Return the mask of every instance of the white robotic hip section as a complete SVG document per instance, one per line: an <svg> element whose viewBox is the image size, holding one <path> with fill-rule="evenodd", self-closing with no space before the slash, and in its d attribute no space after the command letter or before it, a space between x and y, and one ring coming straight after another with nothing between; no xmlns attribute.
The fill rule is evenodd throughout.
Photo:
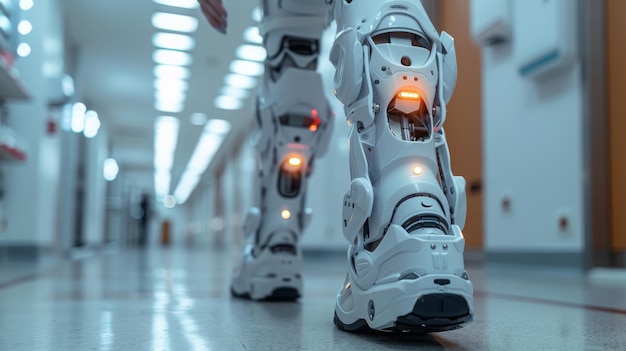
<svg viewBox="0 0 626 351"><path fill-rule="evenodd" d="M260 165L258 184L260 191L259 206L250 210L244 225L247 242L242 263L235 275L232 286L232 293L237 296L248 296L254 299L290 300L300 296L302 285L300 274L302 256L297 242L311 218L312 210L306 207L307 178L313 170L315 157L320 156L325 152L331 132L331 109L325 96L321 77L317 70L322 33L329 23L331 12L329 4L323 0L293 0L289 1L262 1L264 17L260 28L267 54L265 72L257 98L257 120L258 128L255 143Z"/></svg>
<svg viewBox="0 0 626 351"><path fill-rule="evenodd" d="M438 34L420 3L415 1L344 0L336 4L335 15L338 31L331 55L336 71L334 83L335 93L344 105L346 116L350 125L350 167L352 183L344 198L343 219L344 235L351 245L348 254L348 275L345 284L338 294L334 321L340 329L352 331L368 329L417 332L443 331L459 328L473 319L473 289L463 262L464 240L462 233L466 213L465 182L462 177L453 176L443 125L446 115L446 104L450 98L456 82L456 61L453 39L446 33Z"/></svg>

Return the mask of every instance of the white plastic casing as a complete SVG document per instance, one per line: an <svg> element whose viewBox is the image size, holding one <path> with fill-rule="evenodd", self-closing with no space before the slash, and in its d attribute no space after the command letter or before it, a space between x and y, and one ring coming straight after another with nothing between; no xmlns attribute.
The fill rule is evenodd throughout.
<svg viewBox="0 0 626 351"><path fill-rule="evenodd" d="M576 8L578 2L570 0L513 0L513 12L515 16L513 29L515 33L514 52L515 61L517 65L519 74L525 77L539 77L551 72L566 69L574 60L577 48Z"/></svg>
<svg viewBox="0 0 626 351"><path fill-rule="evenodd" d="M481 46L490 46L510 41L512 33L512 21L510 0L471 0L470 4L471 32L473 40Z"/></svg>

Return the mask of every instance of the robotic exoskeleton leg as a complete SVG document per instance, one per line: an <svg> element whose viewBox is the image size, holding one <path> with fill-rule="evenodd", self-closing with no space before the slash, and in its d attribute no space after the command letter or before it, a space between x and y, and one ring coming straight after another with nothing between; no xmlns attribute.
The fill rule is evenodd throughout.
<svg viewBox="0 0 626 351"><path fill-rule="evenodd" d="M471 321L473 314L473 288L463 264L464 239L461 231L466 221L465 180L452 174L443 124L446 116L446 107L456 83L456 59L453 39L446 33L437 32L419 1L393 0L338 0L334 11L338 30L331 56L336 71L334 83L335 93L343 104L351 130L349 138L350 154L351 186L344 198L343 221L344 235L349 242L347 282L338 293L335 312L335 324L341 329L351 331L374 330L412 332L429 332L456 329Z"/></svg>
<svg viewBox="0 0 626 351"><path fill-rule="evenodd" d="M302 279L300 274L302 257L298 242L311 217L311 209L306 208L305 199L307 178L312 171L315 157L324 154L331 130L331 110L325 96L320 74L316 72L322 33L330 21L332 9L326 0L263 0L262 5L264 16L260 28L267 54L264 77L257 97L257 122L259 127L255 142L260 162L259 180L260 192L260 206L249 211L243 228L247 237L241 264L235 273L231 287L233 295L249 297L256 300L293 300L301 295Z"/></svg>

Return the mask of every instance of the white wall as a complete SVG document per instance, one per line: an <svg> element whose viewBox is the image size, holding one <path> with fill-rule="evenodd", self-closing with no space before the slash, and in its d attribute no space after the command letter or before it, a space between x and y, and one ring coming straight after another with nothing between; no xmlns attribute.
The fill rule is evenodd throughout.
<svg viewBox="0 0 626 351"><path fill-rule="evenodd" d="M24 85L32 98L26 102L9 102L9 125L27 142L27 161L19 164L4 165L6 194L4 201L8 226L6 232L0 236L0 243L23 245L38 247L53 247L55 239L59 175L60 133L51 136L46 133L46 123L50 116L47 104L48 89L45 78L61 74L63 70L63 17L58 0L38 1L29 11L23 12L22 18L30 20L33 24L33 31L23 38L31 45L32 51L28 57L16 59L15 66Z"/></svg>
<svg viewBox="0 0 626 351"><path fill-rule="evenodd" d="M106 202L107 204L106 191L106 182L103 175L104 162L108 156L108 130L103 126L94 138L84 140L85 150L85 174L84 185L85 197L83 227L83 232L85 244L91 246L98 246L103 243L105 224ZM100 120L105 120L106 116L100 116Z"/></svg>
<svg viewBox="0 0 626 351"><path fill-rule="evenodd" d="M540 80L520 77L514 57L516 50L525 50L518 45L520 30L513 34L511 43L483 50L483 123L484 131L485 249L490 252L580 252L584 246L583 149L583 100L580 62L576 63L566 71ZM564 231L559 228L560 217L567 218L569 225ZM502 203L507 197L510 201L510 210L503 209ZM537 25L530 20L521 26L532 26ZM522 20L513 13L514 22ZM572 33L577 34L574 26Z"/></svg>

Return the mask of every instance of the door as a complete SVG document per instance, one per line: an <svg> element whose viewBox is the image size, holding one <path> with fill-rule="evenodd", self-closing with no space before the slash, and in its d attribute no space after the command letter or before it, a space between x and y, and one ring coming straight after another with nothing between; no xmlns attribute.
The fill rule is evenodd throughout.
<svg viewBox="0 0 626 351"><path fill-rule="evenodd" d="M481 250L483 246L483 207L482 184L482 119L481 115L482 107L482 83L481 54L480 49L472 40L470 36L470 16L469 1L447 0L439 0L437 10L438 20L436 24L439 31L445 31L454 37L458 64L458 78L456 88L453 96L447 107L447 118L444 126L447 135L451 156L452 167L454 174L463 176L467 183L467 204L468 208L466 225L463 231L466 241L466 247L471 250Z"/></svg>

